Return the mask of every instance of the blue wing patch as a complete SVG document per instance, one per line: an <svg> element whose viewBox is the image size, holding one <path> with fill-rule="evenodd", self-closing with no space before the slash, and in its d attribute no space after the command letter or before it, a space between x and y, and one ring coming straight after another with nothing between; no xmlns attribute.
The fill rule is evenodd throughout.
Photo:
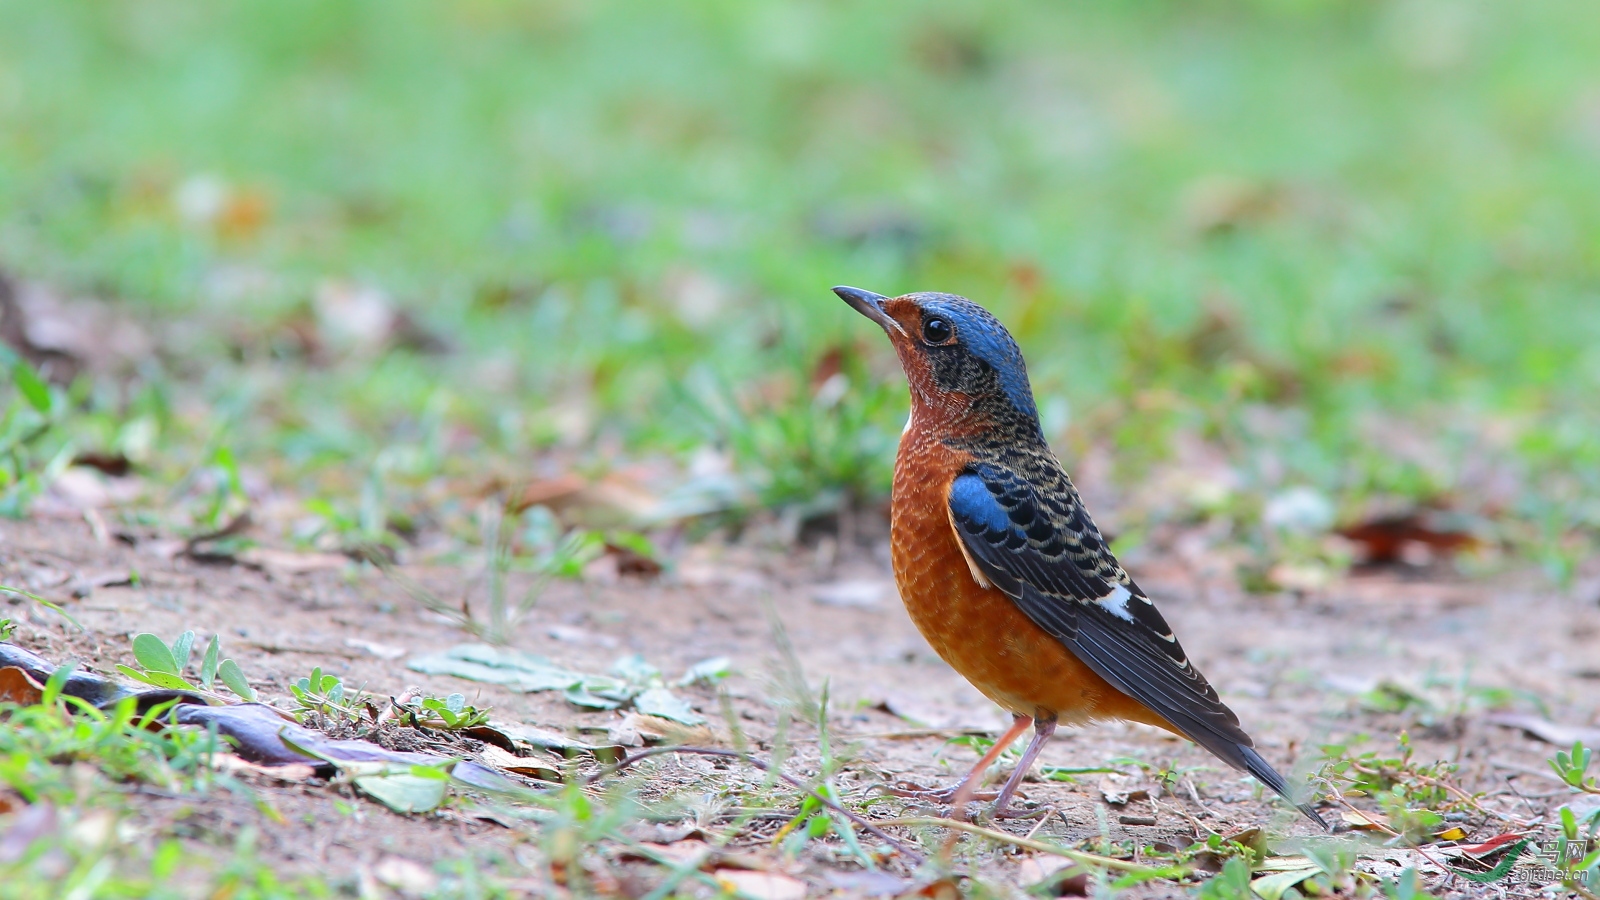
<svg viewBox="0 0 1600 900"><path fill-rule="evenodd" d="M997 534L1004 532L1012 526L1007 512L985 485L982 478L976 474L968 473L957 477L952 484L949 501L952 512L963 522Z"/></svg>

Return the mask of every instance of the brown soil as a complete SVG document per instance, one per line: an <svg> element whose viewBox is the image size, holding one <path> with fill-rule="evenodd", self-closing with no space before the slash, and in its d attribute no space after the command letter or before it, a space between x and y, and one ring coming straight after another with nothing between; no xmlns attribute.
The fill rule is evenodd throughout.
<svg viewBox="0 0 1600 900"><path fill-rule="evenodd" d="M1458 784L1487 796L1462 824L1476 840L1550 819L1554 807L1572 795L1547 773L1554 747L1486 719L1492 706L1535 712L1556 723L1594 727L1600 720L1600 590L1593 570L1572 589L1556 589L1531 572L1468 582L1442 571L1358 573L1315 595L1248 595L1227 578L1200 574L1172 558L1140 566L1136 574L1272 763L1302 775L1315 765L1320 745L1373 736L1368 746L1389 754L1399 731L1409 729L1421 759L1459 762ZM659 580L556 584L548 589L514 644L570 668L601 673L622 653L637 652L672 676L704 657L729 656L738 672L725 684L737 722L763 755L771 752L780 715L782 655L771 615L780 622L812 688L828 683L833 739L851 759L838 783L845 792L896 779L948 784L976 758L971 748L946 743L964 728L1000 726L1004 717L930 652L895 599L881 554L865 551L822 566L809 553L781 554L702 545ZM435 695L462 692L503 720L533 724L600 741L619 713L579 711L556 693L524 693L406 670L405 658L469 639L371 568L294 574L168 557L157 542L99 544L81 521L0 522L0 579L59 600L89 631L79 635L46 610L0 610L24 621L16 642L57 661L75 658L101 673L130 660L128 638L140 631L217 633L266 699L283 701L289 683L319 665L382 697L416 685ZM220 853L243 824L260 830L259 852L285 869L348 878L391 854L427 864L485 850L525 862L538 859L536 836L453 809L429 816L402 816L323 783L281 785L266 779L257 784L284 815L281 825L227 792L199 798L148 797L149 815ZM1313 827L1195 747L1147 727L1106 725L1062 733L1043 754L1046 765L1092 767L1127 757L1187 772L1174 794L1113 807L1103 799L1096 774L1024 786L1027 799L1056 811L1042 821L1003 822L996 827L1070 842L1107 834L1113 840L1186 846L1208 829L1228 833L1259 824L1280 835L1310 835ZM689 789L682 808L705 808L697 793L735 776L721 761L668 757L651 768L648 796ZM1372 712L1356 696L1383 681L1415 686L1442 707L1434 711ZM853 867L824 841L806 850L796 871L819 893L833 888L826 873ZM817 732L801 723L789 728L792 773L815 772ZM885 586L875 605L841 606L818 602L818 587L843 581L869 582L843 594L871 598L870 582ZM417 568L410 573L445 596L458 596L472 572ZM988 881L1016 883L1020 856L998 853L973 858ZM101 587L71 598L72 578L132 569L138 586ZM776 859L765 841L784 820L755 820L742 843ZM683 691L714 722L722 716L716 690L698 686ZM382 660L349 639L405 648L406 656ZM637 834L661 840L683 832L668 825L637 826ZM1488 889L1455 878L1437 890L1471 895ZM917 808L897 800L872 806L879 818ZM1155 826L1121 824L1121 817L1155 817ZM1139 893L1174 893L1175 886L1146 885Z"/></svg>

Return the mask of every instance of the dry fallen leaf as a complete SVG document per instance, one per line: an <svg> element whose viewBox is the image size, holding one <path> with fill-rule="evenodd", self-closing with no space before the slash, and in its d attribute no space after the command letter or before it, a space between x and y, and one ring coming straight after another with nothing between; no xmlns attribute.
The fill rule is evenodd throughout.
<svg viewBox="0 0 1600 900"><path fill-rule="evenodd" d="M716 735L708 725L688 726L665 718L633 712L626 715L621 726L622 732L631 731L642 737L648 744L686 744L704 746L717 744Z"/></svg>
<svg viewBox="0 0 1600 900"><path fill-rule="evenodd" d="M309 781L316 777L316 767L309 764L263 765L248 761L234 754L214 754L210 762L215 769L235 774L256 774L283 782L298 783Z"/></svg>
<svg viewBox="0 0 1600 900"><path fill-rule="evenodd" d="M1443 524L1443 515L1430 511L1417 511L1399 515L1377 517L1340 530L1339 534L1357 545L1361 551L1361 562L1371 565L1389 565L1403 563L1410 565L1427 565L1435 559L1472 549L1478 544L1477 538L1469 532Z"/></svg>
<svg viewBox="0 0 1600 900"><path fill-rule="evenodd" d="M480 752L480 757L484 762L511 773L544 781L559 783L563 781L562 774L555 766L532 759L518 756L494 745L486 745Z"/></svg>
<svg viewBox="0 0 1600 900"><path fill-rule="evenodd" d="M1352 828L1357 830L1378 831L1391 831L1389 821L1382 813L1353 810L1344 810L1342 814L1342 820Z"/></svg>
<svg viewBox="0 0 1600 900"><path fill-rule="evenodd" d="M806 884L796 879L777 873L730 869L717 869L712 875L728 889L755 900L804 900L807 894Z"/></svg>
<svg viewBox="0 0 1600 900"><path fill-rule="evenodd" d="M713 849L705 842L698 839L686 839L670 843L640 842L639 847L652 853L657 857L666 859L677 865L693 867L699 867L712 857ZM624 850L624 856L629 855Z"/></svg>
<svg viewBox="0 0 1600 900"><path fill-rule="evenodd" d="M43 686L31 678L23 669L13 666L0 668L0 702L7 702L25 706L38 704L42 698Z"/></svg>

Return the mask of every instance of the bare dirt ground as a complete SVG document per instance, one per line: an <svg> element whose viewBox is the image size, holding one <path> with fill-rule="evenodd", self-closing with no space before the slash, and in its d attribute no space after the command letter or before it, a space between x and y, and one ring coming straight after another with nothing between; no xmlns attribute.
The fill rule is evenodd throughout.
<svg viewBox="0 0 1600 900"><path fill-rule="evenodd" d="M1458 822L1473 840L1550 825L1556 807L1574 796L1549 773L1546 759L1558 748L1490 718L1510 710L1566 726L1600 727L1600 570L1591 566L1570 589L1556 589L1531 572L1467 581L1443 569L1360 571L1317 594L1247 595L1228 576L1186 564L1182 553L1151 552L1135 574L1172 621L1187 649L1250 729L1269 761L1302 777L1317 767L1321 745L1346 742L1393 756L1397 732L1410 731L1417 760L1458 762L1454 783L1483 797ZM735 724L758 754L771 754L777 735L784 632L811 688L829 686L831 738L847 761L837 787L855 802L889 780L948 783L976 759L974 749L948 740L968 729L997 729L1004 717L929 651L895 598L883 550L866 544L837 554L779 553L707 544L692 548L661 577L551 584L513 645L575 670L601 673L621 654L636 652L671 676L705 657L728 656L736 672L724 684ZM301 573L175 558L160 540L98 540L81 520L0 522L0 579L60 601L89 631L79 634L47 610L7 612L23 621L15 642L56 661L74 659L102 674L130 660L129 639L137 632L218 634L266 701L284 701L289 683L319 665L383 698L416 684L434 695L462 692L500 720L532 724L600 743L622 714L574 708L556 692L530 693L407 670L406 659L470 639L370 566ZM1160 798L1108 804L1098 773L1025 785L1025 798L1054 814L995 826L1067 842L1089 839L1185 846L1207 834L1263 826L1278 836L1311 834L1313 827L1195 747L1149 727L1105 725L1062 733L1043 754L1046 766L1116 766L1139 777L1133 759L1184 773ZM238 797L147 798L152 823L180 821L199 852L218 852L244 824L258 829L260 853L284 869L355 879L392 856L427 864L480 852L531 864L537 838L457 808L405 817L320 783L259 782L284 819L276 823ZM706 798L735 777L723 762L669 755L648 766L647 796L675 796L686 821L714 830L717 804ZM817 894L870 892L836 879L855 865L824 840L783 866ZM972 864L990 884L1026 885L1025 853L995 852ZM798 722L782 736L796 774L815 771L818 731ZM757 817L733 844L777 860L770 840L790 815ZM444 596L457 596L476 572L415 568L409 573ZM715 687L682 690L726 739L730 727ZM1475 895L1504 890L1436 876L1429 883L1444 894ZM635 826L640 836L667 843L690 828L669 822ZM874 817L916 813L917 805L894 799L870 806ZM1146 896L1182 892L1170 883L1135 889ZM120 580L133 571L137 583L84 589L82 584ZM375 656L372 646L405 650L394 658ZM1371 698L1405 696L1412 699L1385 707ZM1323 815L1338 821L1342 809L1324 802Z"/></svg>

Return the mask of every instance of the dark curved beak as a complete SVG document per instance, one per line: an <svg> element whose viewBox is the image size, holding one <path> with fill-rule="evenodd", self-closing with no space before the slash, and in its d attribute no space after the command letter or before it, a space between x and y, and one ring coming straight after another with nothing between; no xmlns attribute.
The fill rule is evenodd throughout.
<svg viewBox="0 0 1600 900"><path fill-rule="evenodd" d="M832 291L858 312L880 325L887 331L892 330L904 336L905 332L899 324L884 311L883 304L891 298L862 289L846 286L835 286Z"/></svg>

